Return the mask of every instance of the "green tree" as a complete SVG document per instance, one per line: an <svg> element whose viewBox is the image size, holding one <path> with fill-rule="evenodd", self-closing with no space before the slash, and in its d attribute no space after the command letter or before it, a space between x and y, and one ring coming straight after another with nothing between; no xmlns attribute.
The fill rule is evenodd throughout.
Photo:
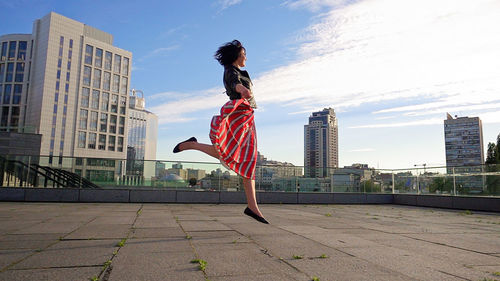
<svg viewBox="0 0 500 281"><path fill-rule="evenodd" d="M497 141L496 144L491 142L488 144L487 157L485 162L486 166L486 172L496 172L500 171L500 133L497 137ZM500 195L500 175L487 175L486 180L487 190L489 194L496 195Z"/></svg>
<svg viewBox="0 0 500 281"><path fill-rule="evenodd" d="M441 193L446 192L451 193L453 188L453 184L452 179L446 179L446 177L435 177L429 187L428 186L430 194L431 193L435 193L438 191Z"/></svg>

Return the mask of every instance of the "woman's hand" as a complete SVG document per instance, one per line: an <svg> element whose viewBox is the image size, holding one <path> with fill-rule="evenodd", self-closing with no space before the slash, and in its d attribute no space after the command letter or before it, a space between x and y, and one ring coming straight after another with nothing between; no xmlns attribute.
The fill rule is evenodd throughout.
<svg viewBox="0 0 500 281"><path fill-rule="evenodd" d="M240 93L242 98L249 99L252 95L251 91L245 87L241 84L237 84L236 87L236 91Z"/></svg>

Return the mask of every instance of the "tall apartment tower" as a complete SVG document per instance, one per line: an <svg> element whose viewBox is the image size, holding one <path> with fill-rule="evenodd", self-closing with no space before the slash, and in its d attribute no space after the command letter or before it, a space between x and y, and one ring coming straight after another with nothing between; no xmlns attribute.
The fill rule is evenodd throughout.
<svg viewBox="0 0 500 281"><path fill-rule="evenodd" d="M479 117L458 117L454 118L447 112L447 118L444 122L446 159L447 172L451 174L463 175L454 177L454 183L458 193L470 193L479 192L485 189L485 177L480 174L483 170L484 158L484 151L482 129L482 123Z"/></svg>
<svg viewBox="0 0 500 281"><path fill-rule="evenodd" d="M482 123L479 117L462 117L454 118L449 114L447 112L447 118L444 122L445 141L446 159L446 163L447 167L467 166L484 164L484 151L482 129Z"/></svg>
<svg viewBox="0 0 500 281"><path fill-rule="evenodd" d="M334 109L330 108L317 112L313 112L309 119L309 124L304 126L304 155L305 177L329 177L333 172L333 168L338 167L338 125Z"/></svg>
<svg viewBox="0 0 500 281"><path fill-rule="evenodd" d="M148 179L153 176L155 176L155 164L157 144L158 126L158 118L154 113L150 112L145 109L145 100L142 91L133 89L131 91L128 118L128 131L127 162L127 173L139 171L141 175ZM140 97L136 94L141 93Z"/></svg>
<svg viewBox="0 0 500 281"><path fill-rule="evenodd" d="M0 96L2 100L0 116L0 130L36 133L42 135L40 155L71 157L89 157L125 159L127 143L127 120L128 108L127 104L131 70L132 53L113 46L113 35L52 12L42 18L34 21L32 34L13 34L0 36ZM53 158L49 157L50 165Z"/></svg>

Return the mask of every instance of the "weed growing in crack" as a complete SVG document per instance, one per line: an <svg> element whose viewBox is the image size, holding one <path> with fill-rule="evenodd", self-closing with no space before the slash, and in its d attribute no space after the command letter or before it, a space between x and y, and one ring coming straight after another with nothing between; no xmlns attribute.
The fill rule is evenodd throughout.
<svg viewBox="0 0 500 281"><path fill-rule="evenodd" d="M317 258L319 258L324 259L329 257L325 254L322 254L322 255Z"/></svg>
<svg viewBox="0 0 500 281"><path fill-rule="evenodd" d="M325 216L330 217L333 215L330 213L326 213Z"/></svg>
<svg viewBox="0 0 500 281"><path fill-rule="evenodd" d="M207 262L205 260L201 259L194 259L190 261L192 262L190 263L198 263L198 269L202 271L205 271L206 269Z"/></svg>
<svg viewBox="0 0 500 281"><path fill-rule="evenodd" d="M312 281L320 281L320 279L318 277L314 276L312 277Z"/></svg>
<svg viewBox="0 0 500 281"><path fill-rule="evenodd" d="M293 255L293 259L303 259L303 256L299 255Z"/></svg>
<svg viewBox="0 0 500 281"><path fill-rule="evenodd" d="M188 235L186 235L185 238L189 240L192 239L192 236Z"/></svg>
<svg viewBox="0 0 500 281"><path fill-rule="evenodd" d="M127 239L125 238L124 238L119 242L117 242L119 243L115 246L122 247L124 246Z"/></svg>
<svg viewBox="0 0 500 281"><path fill-rule="evenodd" d="M109 260L105 262L103 266L104 268L105 269L109 267L111 265L112 261L110 260Z"/></svg>

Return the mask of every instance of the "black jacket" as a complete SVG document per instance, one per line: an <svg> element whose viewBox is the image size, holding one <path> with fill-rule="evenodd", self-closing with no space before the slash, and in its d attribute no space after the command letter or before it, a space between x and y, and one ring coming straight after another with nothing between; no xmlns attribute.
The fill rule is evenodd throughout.
<svg viewBox="0 0 500 281"><path fill-rule="evenodd" d="M241 84L252 92L252 87L253 85L251 80L247 71L240 69L232 65L224 66L224 74L223 78L224 86L226 90L226 94L228 95L231 100L241 99L241 94L236 91L236 85ZM253 108L257 108L252 93L252 98L248 99L248 100Z"/></svg>
<svg viewBox="0 0 500 281"><path fill-rule="evenodd" d="M251 91L252 82L247 71L241 70L233 65L229 65L224 67L224 75L223 80L227 95L232 99L230 100L241 99L241 94L236 91L236 85L241 84Z"/></svg>

